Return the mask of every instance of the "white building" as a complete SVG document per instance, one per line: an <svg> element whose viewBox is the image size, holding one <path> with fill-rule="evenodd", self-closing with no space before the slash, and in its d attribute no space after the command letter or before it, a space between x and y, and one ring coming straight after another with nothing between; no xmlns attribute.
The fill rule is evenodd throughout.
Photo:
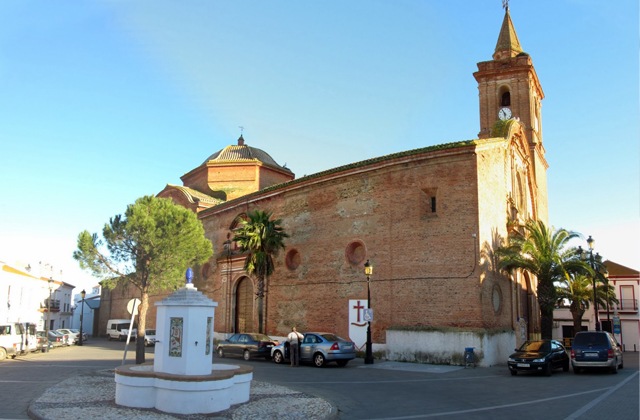
<svg viewBox="0 0 640 420"><path fill-rule="evenodd" d="M43 276L42 270L37 274L31 274L31 267L15 267L0 261L0 323L11 322L18 322L35 324L38 330L45 330L47 322L50 329L71 328L71 319L72 315L71 298L74 286L58 279L52 269L47 271L48 276Z"/></svg>
<svg viewBox="0 0 640 420"><path fill-rule="evenodd" d="M640 351L640 318L638 310L638 298L640 294L640 272L608 260L604 264L608 272L608 280L614 289L619 303L610 307L598 307L598 320L603 330L612 331L619 343L623 345L624 351ZM554 311L554 338L564 340L565 344L569 345L573 336L573 321L569 308L559 308ZM593 304L582 317L582 329L595 330L596 320Z"/></svg>

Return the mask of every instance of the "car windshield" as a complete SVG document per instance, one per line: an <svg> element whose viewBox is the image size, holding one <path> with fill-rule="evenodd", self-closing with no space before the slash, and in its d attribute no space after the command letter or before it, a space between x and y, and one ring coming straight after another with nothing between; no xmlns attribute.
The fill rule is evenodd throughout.
<svg viewBox="0 0 640 420"><path fill-rule="evenodd" d="M520 351L531 352L540 352L549 351L550 349L550 343L545 341L527 341L520 347Z"/></svg>

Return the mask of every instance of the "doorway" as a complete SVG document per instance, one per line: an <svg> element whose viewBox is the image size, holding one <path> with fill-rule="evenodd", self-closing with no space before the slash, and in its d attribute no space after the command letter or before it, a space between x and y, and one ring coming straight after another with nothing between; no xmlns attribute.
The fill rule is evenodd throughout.
<svg viewBox="0 0 640 420"><path fill-rule="evenodd" d="M237 285L236 291L235 314L235 332L254 332L253 311L254 301L253 282L247 277L240 279Z"/></svg>

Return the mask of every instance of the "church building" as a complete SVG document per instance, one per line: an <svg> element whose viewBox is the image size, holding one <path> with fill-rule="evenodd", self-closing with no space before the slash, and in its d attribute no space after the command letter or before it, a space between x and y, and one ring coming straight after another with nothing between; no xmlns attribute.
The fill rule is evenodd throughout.
<svg viewBox="0 0 640 420"><path fill-rule="evenodd" d="M393 360L452 363L460 360L465 347L474 347L483 365L502 363L517 344L530 337L538 337L540 330L535 278L520 273L512 279L497 271L493 252L511 231L529 219L548 221L546 163L542 132L541 103L544 95L531 58L521 47L507 6L492 60L477 63L480 128L478 138L445 144L439 144L365 160L299 178L264 151L250 146L243 138L217 152L181 178L183 185L168 185L158 194L196 212L214 248L214 256L196 271L194 285L218 304L214 328L218 338L237 332L258 331L257 279L243 271L244 257L233 240L234 230L251 210L270 211L288 235L284 250L275 257L275 272L265 281L264 332L273 337L284 337L295 324L299 331L329 331L351 339L361 348L364 328L363 308L373 308L371 328L374 353ZM112 292L101 309L100 319L123 317L128 298ZM165 296L152 296L148 320L152 326L156 315L153 302ZM368 260L374 270L368 280L363 267ZM424 144L433 144L435 139L425 138Z"/></svg>

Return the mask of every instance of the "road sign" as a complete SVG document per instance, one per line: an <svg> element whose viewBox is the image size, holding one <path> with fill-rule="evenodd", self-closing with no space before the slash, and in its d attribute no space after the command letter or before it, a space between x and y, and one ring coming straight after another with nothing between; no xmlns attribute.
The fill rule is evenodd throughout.
<svg viewBox="0 0 640 420"><path fill-rule="evenodd" d="M364 321L369 322L373 321L373 309L369 308L363 310L363 317Z"/></svg>
<svg viewBox="0 0 640 420"><path fill-rule="evenodd" d="M620 317L614 315L613 318L613 332L616 334L620 334L621 332L621 328Z"/></svg>
<svg viewBox="0 0 640 420"><path fill-rule="evenodd" d="M139 299L135 298L129 301L127 305L127 310L129 314L134 315L138 315L138 308L141 302Z"/></svg>

